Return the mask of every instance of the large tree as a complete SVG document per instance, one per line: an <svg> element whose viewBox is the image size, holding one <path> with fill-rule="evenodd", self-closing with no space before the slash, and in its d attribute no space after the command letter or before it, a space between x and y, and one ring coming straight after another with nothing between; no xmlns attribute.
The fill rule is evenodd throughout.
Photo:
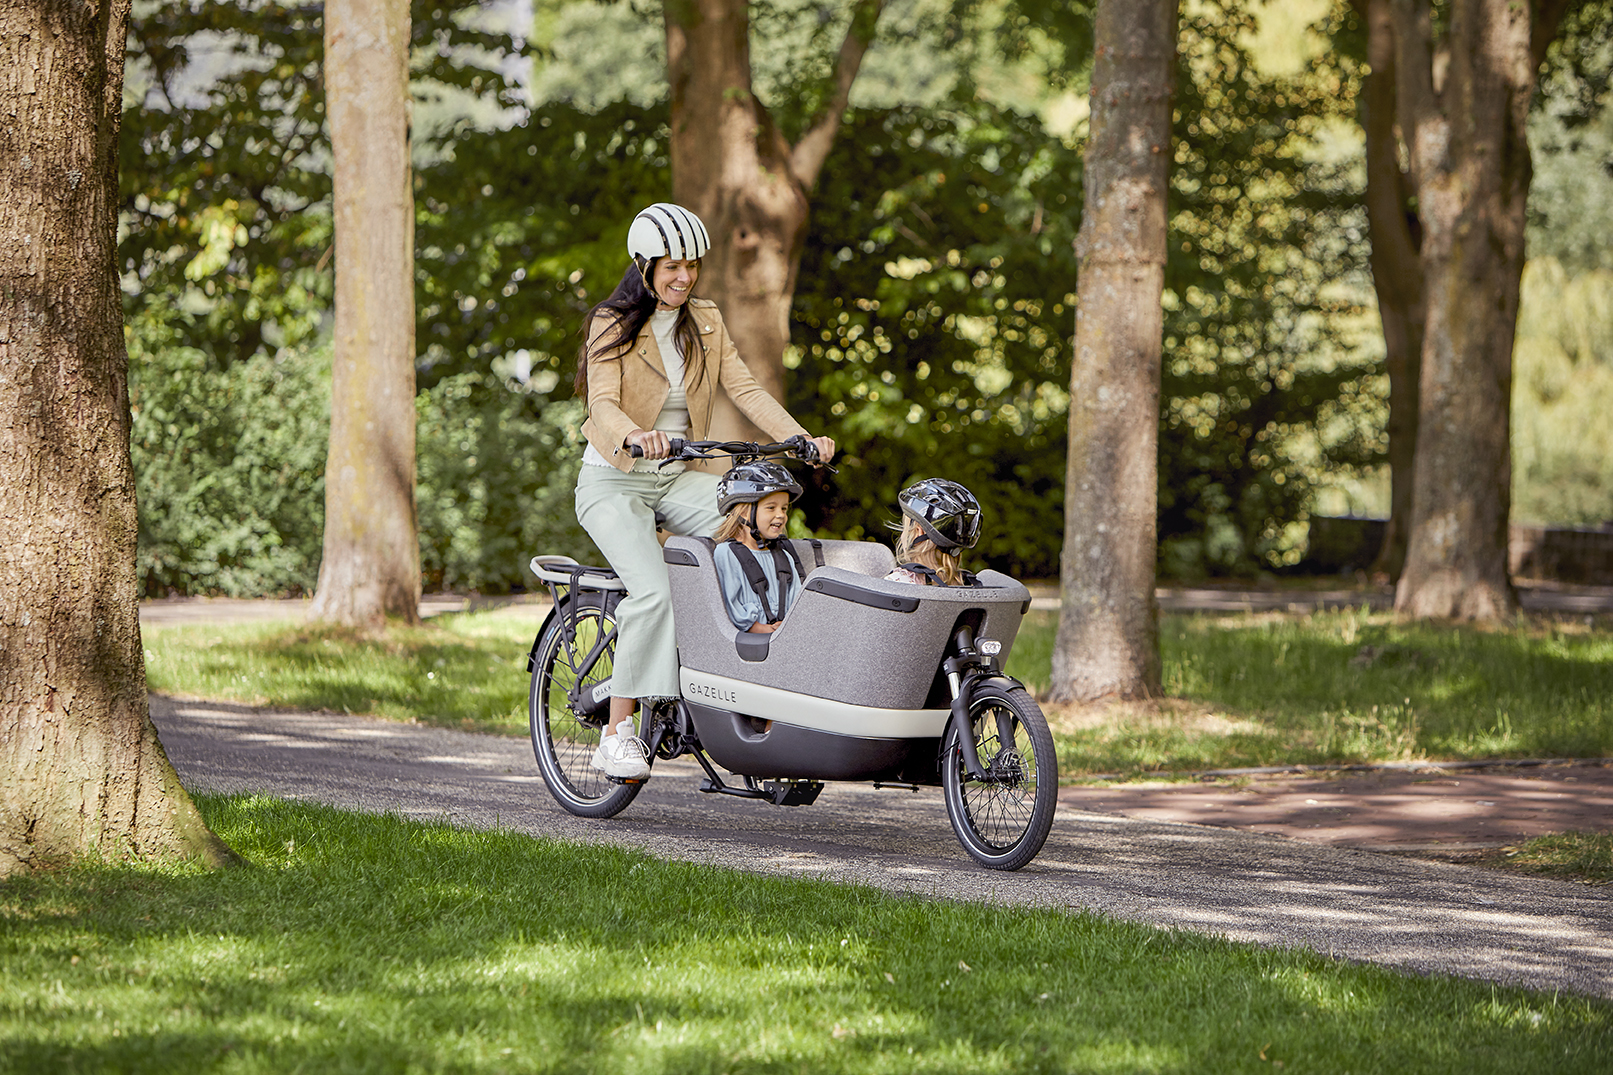
<svg viewBox="0 0 1613 1075"><path fill-rule="evenodd" d="M1069 441L1061 579L1062 606L1053 657L1051 694L1060 701L1155 697L1161 693L1155 598L1157 467L1168 169L1171 153L1171 100L1177 24L1177 0L1100 0L1096 14L1090 139L1085 160L1083 216L1077 246L1080 265L1069 412Z"/></svg>
<svg viewBox="0 0 1613 1075"><path fill-rule="evenodd" d="M810 197L840 127L854 80L873 35L885 0L857 0L825 90L793 144L753 89L749 42L750 0L666 0L664 5L671 112L671 156L674 199L703 217L714 242L703 266L700 289L719 304L732 337L758 382L776 398L784 400L783 355L789 340L789 311L806 237ZM713 434L740 434L749 428L725 399L720 399Z"/></svg>
<svg viewBox="0 0 1613 1075"><path fill-rule="evenodd" d="M1526 203L1532 171L1526 125L1539 70L1562 15L1575 0L1453 0L1438 21L1432 0L1392 0L1398 120L1406 143L1422 232L1420 256L1427 312L1421 360L1413 506L1406 563L1397 588L1396 609L1420 617L1499 619L1518 607L1507 565L1511 465L1509 428L1513 344L1525 247Z"/></svg>
<svg viewBox="0 0 1613 1075"><path fill-rule="evenodd" d="M0 875L58 863L82 854L193 857L217 864L229 857L228 849L208 831L176 777L149 718L138 612L135 563L136 517L130 455L126 357L114 250L117 227L118 137L129 0L69 4L45 0L2 0L0 12L0 186L8 195L0 220L0 548L0 764L7 775L0 796Z"/></svg>
<svg viewBox="0 0 1613 1075"><path fill-rule="evenodd" d="M1383 542L1372 569L1397 580L1404 566L1413 501L1413 480L1418 414L1419 377L1425 318L1422 271L1419 259L1420 232L1409 172L1403 163L1396 111L1396 41L1390 0L1352 0L1365 27L1366 57L1371 72L1363 78L1361 109L1367 176L1365 199L1371 236L1371 266L1385 346L1385 367L1389 382L1387 434L1392 504Z"/></svg>
<svg viewBox="0 0 1613 1075"><path fill-rule="evenodd" d="M410 10L408 0L329 0L324 23L326 92L334 167L333 186L336 275L330 448L326 469L326 517L322 559L312 617L361 626L376 626L389 615L416 622L421 588L415 500L414 212L409 144L409 70Z"/></svg>

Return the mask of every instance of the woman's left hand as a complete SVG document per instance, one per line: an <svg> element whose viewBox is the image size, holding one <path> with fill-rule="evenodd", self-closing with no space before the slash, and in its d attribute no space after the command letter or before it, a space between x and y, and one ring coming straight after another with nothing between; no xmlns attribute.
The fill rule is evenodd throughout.
<svg viewBox="0 0 1613 1075"><path fill-rule="evenodd" d="M834 440L827 436L810 438L811 442L817 449L821 461L826 463L832 461L836 447Z"/></svg>

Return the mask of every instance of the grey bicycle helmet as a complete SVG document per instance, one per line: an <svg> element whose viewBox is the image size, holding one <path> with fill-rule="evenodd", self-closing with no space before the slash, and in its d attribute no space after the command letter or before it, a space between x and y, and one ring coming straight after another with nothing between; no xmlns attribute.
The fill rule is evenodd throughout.
<svg viewBox="0 0 1613 1075"><path fill-rule="evenodd" d="M925 536L941 550L949 550L974 547L979 538L981 508L975 497L961 484L945 479L931 479L917 481L900 492L898 499L902 514L916 522Z"/></svg>
<svg viewBox="0 0 1613 1075"><path fill-rule="evenodd" d="M718 486L719 511L726 515L735 504L756 503L772 493L782 491L788 493L792 501L802 493L802 488L784 466L771 460L757 460L735 464L720 480Z"/></svg>

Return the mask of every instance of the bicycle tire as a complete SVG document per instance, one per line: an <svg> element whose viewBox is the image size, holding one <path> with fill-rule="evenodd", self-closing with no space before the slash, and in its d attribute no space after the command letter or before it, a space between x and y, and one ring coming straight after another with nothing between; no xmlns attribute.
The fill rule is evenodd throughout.
<svg viewBox="0 0 1613 1075"><path fill-rule="evenodd" d="M591 765L593 754L599 743L602 721L581 719L568 704L568 691L577 678L567 658L560 620L551 618L537 641L529 697L529 721L532 744L544 783L555 800L568 812L581 817L606 819L619 813L630 804L642 788L642 783L619 784ZM588 653L595 640L614 626L614 616L598 609L581 609L575 619L575 652L580 656ZM600 656L584 681L590 684L608 679L612 670L613 648Z"/></svg>
<svg viewBox="0 0 1613 1075"><path fill-rule="evenodd" d="M1058 784L1056 754L1050 730L1039 707L1022 688L989 682L977 686L970 701L969 724L980 760L995 774L983 781L968 776L957 727L950 727L944 741L941 776L948 818L962 846L977 862L989 869L1018 870L1038 855L1049 833L1056 808ZM1013 743L1002 744L998 716L1009 717Z"/></svg>

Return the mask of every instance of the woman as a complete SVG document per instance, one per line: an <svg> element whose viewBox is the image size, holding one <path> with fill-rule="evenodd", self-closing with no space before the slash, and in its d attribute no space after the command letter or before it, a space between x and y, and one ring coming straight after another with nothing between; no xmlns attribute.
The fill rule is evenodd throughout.
<svg viewBox="0 0 1613 1075"><path fill-rule="evenodd" d="M576 516L628 588L617 612L619 631L612 677L609 719L592 764L610 776L640 780L649 773L647 746L637 736L631 718L638 699L680 694L668 575L655 534L658 524L672 534L710 534L719 522L715 477L674 462L663 469L655 462L669 455L671 438L706 439L717 391L722 391L748 419L776 441L807 432L757 383L742 362L714 303L691 297L710 238L696 215L674 204L657 203L639 213L630 227L627 246L632 262L614 292L590 312L576 374L576 394L587 401L589 415L582 428L588 442L576 489ZM824 462L833 458L834 441L812 437ZM643 458L630 455L636 445Z"/></svg>

